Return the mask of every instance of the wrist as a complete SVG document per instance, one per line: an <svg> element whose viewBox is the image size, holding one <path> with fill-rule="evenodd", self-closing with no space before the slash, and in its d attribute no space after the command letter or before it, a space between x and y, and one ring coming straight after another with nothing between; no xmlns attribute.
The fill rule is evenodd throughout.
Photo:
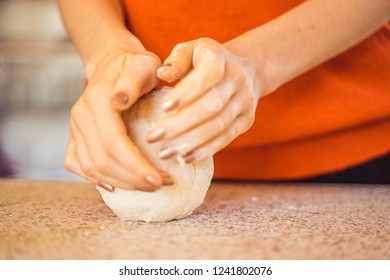
<svg viewBox="0 0 390 280"><path fill-rule="evenodd" d="M244 34L230 41L226 42L224 45L234 54L241 57L246 59L252 62L255 66L258 78L260 84L262 89L262 96L268 95L274 91L284 83L281 78L282 76L283 69L277 69L279 68L272 58L272 53L267 52L267 45L265 40L261 40L264 44L257 44L258 37L257 35L256 41L247 34Z"/></svg>

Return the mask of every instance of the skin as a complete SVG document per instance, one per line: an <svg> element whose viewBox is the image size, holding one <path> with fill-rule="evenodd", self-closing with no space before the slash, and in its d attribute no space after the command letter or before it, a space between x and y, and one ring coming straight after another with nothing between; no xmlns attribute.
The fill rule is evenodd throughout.
<svg viewBox="0 0 390 280"><path fill-rule="evenodd" d="M128 137L121 116L121 111L126 109L141 96L154 88L157 83L156 70L161 65L161 61L156 55L145 50L141 43L125 28L122 9L119 1L81 1L68 0L59 2L66 25L85 64L85 72L88 84L83 93L72 109L71 114L69 142L65 157L65 167L94 184L101 182L117 187L127 189L138 189L148 191L155 190L161 186L161 179L160 175L153 165L147 161ZM118 93L127 95L127 101L122 99L123 106L119 110L114 108L116 103L114 97ZM141 69L136 65L146 66Z"/></svg>
<svg viewBox="0 0 390 280"><path fill-rule="evenodd" d="M126 29L120 1L97 0L58 0L68 30L84 61L86 75L89 82L83 94L73 107L71 115L71 131L65 161L65 168L94 183L102 182L126 189L154 190L161 186L161 179L156 169L145 159L127 136L121 116L121 111L127 108L157 84L158 78L170 82L180 80L166 97L162 106L169 113L147 135L148 142L161 142L160 158L168 158L179 154L188 162L211 156L226 146L239 135L249 129L254 120L258 100L292 79L348 49L370 35L390 19L390 0L364 0L343 1L339 0L306 1L287 13L264 25L249 31L228 42L220 43L208 37L178 44L162 66L159 58L145 49L140 41ZM143 69L133 66L138 63Z"/></svg>

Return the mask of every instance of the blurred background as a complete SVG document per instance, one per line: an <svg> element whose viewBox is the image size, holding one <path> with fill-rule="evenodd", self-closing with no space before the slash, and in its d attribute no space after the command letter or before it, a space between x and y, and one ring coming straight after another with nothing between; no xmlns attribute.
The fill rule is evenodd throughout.
<svg viewBox="0 0 390 280"><path fill-rule="evenodd" d="M3 177L12 171L13 177L35 179L76 179L77 177L64 169L63 160L68 138L69 120L70 109L81 93L84 83L82 63L76 51L69 40L61 20L59 11L55 0L0 0L0 153L3 159L2 168Z"/></svg>

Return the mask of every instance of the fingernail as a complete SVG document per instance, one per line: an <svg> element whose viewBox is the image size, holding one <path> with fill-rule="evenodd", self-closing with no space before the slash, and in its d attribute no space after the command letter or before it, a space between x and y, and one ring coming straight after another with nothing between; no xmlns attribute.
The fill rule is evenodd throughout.
<svg viewBox="0 0 390 280"><path fill-rule="evenodd" d="M165 130L162 128L156 128L158 129L154 129L148 132L146 138L149 143L152 143L161 140L165 135Z"/></svg>
<svg viewBox="0 0 390 280"><path fill-rule="evenodd" d="M160 159L164 160L167 159L168 159L175 155L178 152L174 149L170 149L168 148L166 149L165 149L161 151L160 151L159 155Z"/></svg>
<svg viewBox="0 0 390 280"><path fill-rule="evenodd" d="M185 163L191 163L195 161L198 157L196 153L192 152L192 153L187 154L184 158Z"/></svg>
<svg viewBox="0 0 390 280"><path fill-rule="evenodd" d="M164 111L171 111L178 107L179 103L180 102L176 99L170 99L168 100L164 102L163 101L162 107Z"/></svg>
<svg viewBox="0 0 390 280"><path fill-rule="evenodd" d="M167 178L169 177L165 178L162 178L162 185L165 186L171 186L175 183L174 182L172 177Z"/></svg>
<svg viewBox="0 0 390 280"><path fill-rule="evenodd" d="M140 191L149 192L153 192L157 190L157 188L149 186L144 187L140 188L142 187L136 187L135 189Z"/></svg>
<svg viewBox="0 0 390 280"><path fill-rule="evenodd" d="M101 182L100 181L97 185L102 188L110 192L114 192L115 188L112 186L108 184Z"/></svg>
<svg viewBox="0 0 390 280"><path fill-rule="evenodd" d="M160 180L158 180L152 176L151 175L147 175L146 177L145 175L145 181L149 184L156 189L161 187L161 185L159 181Z"/></svg>
<svg viewBox="0 0 390 280"><path fill-rule="evenodd" d="M162 181L162 185L165 186L170 186L174 184L174 181L171 175L167 172L163 170L158 170L159 173L161 177Z"/></svg>
<svg viewBox="0 0 390 280"><path fill-rule="evenodd" d="M171 70L172 68L173 70L173 64L169 63L165 63L167 64L164 64L157 69L157 73L158 75L163 74L163 73Z"/></svg>
<svg viewBox="0 0 390 280"><path fill-rule="evenodd" d="M128 109L129 105L129 100L130 100L129 96L126 93L122 92L118 92L120 93L116 93L112 99L112 104L115 109L118 110L122 111Z"/></svg>

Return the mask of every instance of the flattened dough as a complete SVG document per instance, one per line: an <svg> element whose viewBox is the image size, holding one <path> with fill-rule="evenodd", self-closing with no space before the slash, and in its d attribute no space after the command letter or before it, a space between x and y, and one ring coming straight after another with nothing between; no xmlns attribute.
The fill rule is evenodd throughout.
<svg viewBox="0 0 390 280"><path fill-rule="evenodd" d="M133 191L116 188L112 193L105 190L103 188L97 187L104 201L120 219L133 221L160 222L183 218L191 214L195 209L201 205L204 200L205 196L210 185L214 170L213 159L210 158L190 164L180 164L177 159L172 159L163 161L159 159L158 154L160 147L159 143L153 144L147 143L145 139L148 131L152 124L156 122L162 117L163 113L161 107L162 96L170 89L165 87L148 94L143 97L125 113L124 119L128 126L128 133L130 137L148 159L159 169L165 170L171 174L175 182L173 186L164 187L154 192Z"/></svg>

